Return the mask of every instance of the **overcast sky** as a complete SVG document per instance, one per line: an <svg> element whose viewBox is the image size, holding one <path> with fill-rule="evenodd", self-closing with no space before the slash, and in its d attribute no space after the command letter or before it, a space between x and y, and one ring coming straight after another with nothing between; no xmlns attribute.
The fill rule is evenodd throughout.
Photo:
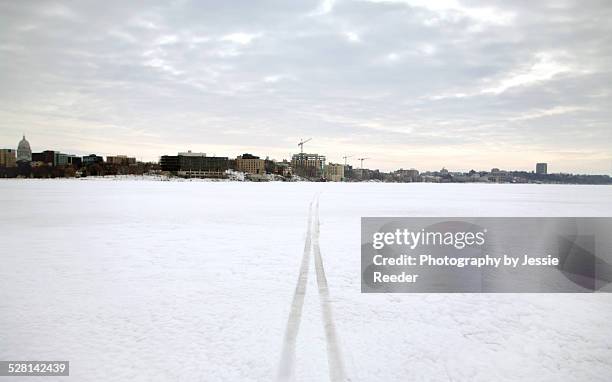
<svg viewBox="0 0 612 382"><path fill-rule="evenodd" d="M363 165L386 170L402 168L465 170L499 168L533 170L537 161L547 161L553 172L611 173L612 169L612 3L608 1L438 1L428 0L302 1L80 1L68 2L0 0L0 147L15 147L24 132L35 151L50 149L71 153L126 154L147 160L189 149L229 157L245 152L282 159L297 151L300 138L312 138L304 150L327 155L329 161L341 162L344 154L370 158Z"/></svg>

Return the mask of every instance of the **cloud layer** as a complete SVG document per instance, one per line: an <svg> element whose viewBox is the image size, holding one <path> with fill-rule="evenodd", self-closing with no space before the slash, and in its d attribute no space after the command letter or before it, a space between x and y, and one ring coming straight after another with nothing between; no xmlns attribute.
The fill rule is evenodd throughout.
<svg viewBox="0 0 612 382"><path fill-rule="evenodd" d="M461 1L385 0L355 1L241 1L223 2L156 1L146 2L2 2L0 13L0 145L14 147L24 131L35 150L50 149L79 153L128 154L154 161L159 155L190 149L221 155L234 155L247 152L281 159L296 151L299 138L313 138L305 150L326 154L330 160L339 162L345 153L373 158L366 164L371 168L486 169L490 167L532 169L536 161L547 161L553 171L599 173L611 173L612 64L612 7L608 1Z"/></svg>

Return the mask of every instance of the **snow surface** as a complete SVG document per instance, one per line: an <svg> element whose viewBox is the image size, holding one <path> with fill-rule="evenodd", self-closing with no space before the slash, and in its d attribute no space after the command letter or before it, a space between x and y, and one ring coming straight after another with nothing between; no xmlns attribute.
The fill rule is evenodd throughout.
<svg viewBox="0 0 612 382"><path fill-rule="evenodd" d="M69 360L71 376L46 380L71 381L270 381L276 379L287 320L304 250L309 204L319 193L320 213L320 245L345 372L351 381L609 381L612 374L612 294L360 294L360 217L365 216L612 216L612 187L555 185L259 183L213 182L2 180L0 184L0 360ZM297 381L329 381L326 343L314 267L311 263L296 351ZM19 377L18 382L42 379Z"/></svg>

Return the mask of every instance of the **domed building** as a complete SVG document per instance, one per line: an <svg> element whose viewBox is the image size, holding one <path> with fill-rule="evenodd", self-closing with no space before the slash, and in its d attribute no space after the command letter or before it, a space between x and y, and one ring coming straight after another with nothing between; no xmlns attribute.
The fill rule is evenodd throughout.
<svg viewBox="0 0 612 382"><path fill-rule="evenodd" d="M32 160L32 154L30 145L28 141L26 139L24 134L23 137L21 141L19 142L17 152L17 162L31 162Z"/></svg>

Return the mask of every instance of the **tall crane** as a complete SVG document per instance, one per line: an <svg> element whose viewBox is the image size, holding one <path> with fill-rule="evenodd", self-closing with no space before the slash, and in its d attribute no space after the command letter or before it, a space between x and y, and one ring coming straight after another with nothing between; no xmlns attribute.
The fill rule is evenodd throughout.
<svg viewBox="0 0 612 382"><path fill-rule="evenodd" d="M372 159L370 158L357 158L361 163L360 167L361 169L362 171L363 169L363 161L368 159Z"/></svg>
<svg viewBox="0 0 612 382"><path fill-rule="evenodd" d="M302 140L298 143L298 147L299 146L301 151L299 152L303 153L303 148L304 144L312 140L312 138L310 138L306 140L300 139Z"/></svg>
<svg viewBox="0 0 612 382"><path fill-rule="evenodd" d="M345 163L344 165L347 166L347 159L353 157L353 155L346 155L341 158L343 158Z"/></svg>

